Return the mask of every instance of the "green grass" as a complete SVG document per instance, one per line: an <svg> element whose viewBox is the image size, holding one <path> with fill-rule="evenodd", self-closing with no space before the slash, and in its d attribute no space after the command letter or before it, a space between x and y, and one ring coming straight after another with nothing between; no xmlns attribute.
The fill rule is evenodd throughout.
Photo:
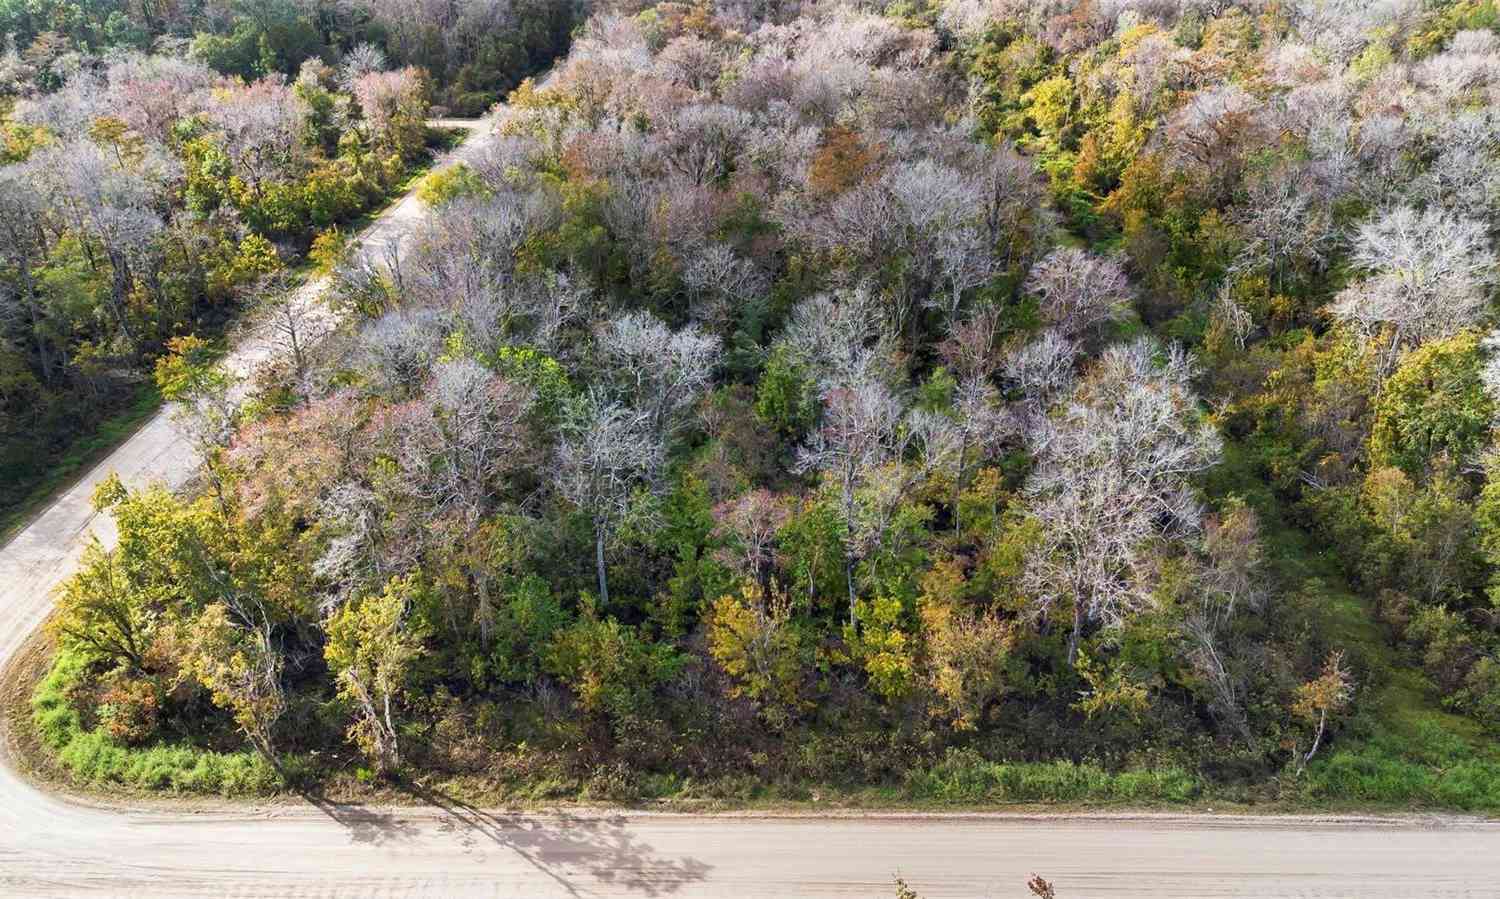
<svg viewBox="0 0 1500 899"><path fill-rule="evenodd" d="M23 499L0 510L0 544L6 542L58 493L69 486L133 434L158 411L161 405L161 396L154 383L144 383L124 405L107 417L89 433L78 436L52 466L29 482Z"/></svg>
<svg viewBox="0 0 1500 899"><path fill-rule="evenodd" d="M1500 812L1500 763L1480 755L1471 744L1443 730L1428 729L1425 744L1390 735L1381 735L1346 749L1338 750L1309 767L1304 786L1305 798L1314 803L1435 808L1477 812Z"/></svg>
<svg viewBox="0 0 1500 899"><path fill-rule="evenodd" d="M1494 741L1477 722L1444 709L1435 686L1389 640L1369 598L1355 593L1330 550L1320 548L1311 535L1288 521L1276 495L1255 472L1248 448L1229 440L1223 464L1209 477L1210 495L1240 494L1259 516L1266 558L1278 581L1293 590L1316 581L1320 632L1330 645L1344 649L1364 667L1368 679L1356 693L1354 717L1324 754L1314 759L1291 791L1298 801L1316 806L1419 807L1491 812L1500 811L1500 756Z"/></svg>
<svg viewBox="0 0 1500 899"><path fill-rule="evenodd" d="M117 786L182 794L234 796L263 796L275 793L283 786L280 776L261 756L250 752L221 753L184 745L159 745L146 748L122 747L100 729L87 730L67 698L68 691L84 674L84 660L76 654L60 651L46 676L39 683L31 699L33 723L37 734L73 782L83 786Z"/></svg>
<svg viewBox="0 0 1500 899"><path fill-rule="evenodd" d="M967 805L1039 803L1184 803L1200 797L1206 791L1203 782L1195 775L1179 768L1110 772L1093 765L1068 762L1004 763L988 761L974 753L951 750L946 759L931 768L908 774L903 792L909 801Z"/></svg>

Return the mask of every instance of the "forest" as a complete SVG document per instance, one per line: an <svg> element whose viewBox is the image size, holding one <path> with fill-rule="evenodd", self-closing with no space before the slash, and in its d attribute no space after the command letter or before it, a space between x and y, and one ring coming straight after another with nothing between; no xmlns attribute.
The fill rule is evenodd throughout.
<svg viewBox="0 0 1500 899"><path fill-rule="evenodd" d="M1495 239L1500 199L1500 11L1491 0L900 0L894 3L601 2L578 12L464 2L232 6L0 3L11 102L0 190L7 440L24 447L126 361L149 369L204 452L200 489L187 496L109 481L94 498L119 524L119 546L90 549L49 627L57 652L31 698L35 732L76 782L214 794L439 784L483 798L939 802L1192 802L1500 809L1500 477ZM342 328L259 373L241 406L198 332L204 317L302 251L332 273ZM368 206L421 151L428 102L468 111L502 98L484 155L423 182L429 216L396 255L356 264L332 229Z"/></svg>
<svg viewBox="0 0 1500 899"><path fill-rule="evenodd" d="M295 275L311 249L333 250L358 221L393 195L441 137L424 130L427 113L480 113L564 46L572 12L566 5L520 9L499 3L471 5L463 21L406 17L410 10L267 2L229 3L0 1L0 390L0 519L22 506L56 460L123 412L153 405L152 366L174 340L193 335L212 340L266 293L263 282L271 275ZM430 22L454 47L395 23Z"/></svg>

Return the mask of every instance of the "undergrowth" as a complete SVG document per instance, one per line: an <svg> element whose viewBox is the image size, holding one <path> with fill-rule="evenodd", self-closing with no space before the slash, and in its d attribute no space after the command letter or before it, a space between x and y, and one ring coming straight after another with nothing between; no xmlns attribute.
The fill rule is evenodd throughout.
<svg viewBox="0 0 1500 899"><path fill-rule="evenodd" d="M67 694L84 673L84 660L75 653L60 651L46 676L40 681L30 701L36 733L71 779L83 786L118 786L174 793L233 797L270 795L281 787L281 778L263 758L250 751L223 753L186 745L157 745L138 749L120 745L100 728L87 729Z"/></svg>

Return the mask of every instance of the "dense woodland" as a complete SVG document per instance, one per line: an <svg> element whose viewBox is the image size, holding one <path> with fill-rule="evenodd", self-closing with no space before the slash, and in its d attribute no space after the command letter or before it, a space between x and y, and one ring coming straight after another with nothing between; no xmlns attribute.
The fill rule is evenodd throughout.
<svg viewBox="0 0 1500 899"><path fill-rule="evenodd" d="M423 121L432 105L480 113L563 44L572 14L566 5L527 11L525 29L504 24L522 12L501 4L472 4L459 24L392 8L279 4L50 3L19 0L0 7L0 249L0 513L19 503L67 447L149 388L152 364L176 337L212 337L258 294L263 281L300 261L319 236L326 256L357 217L379 205L429 153ZM443 47L425 32L394 28L391 21L426 22L462 46ZM500 37L476 44L475 31Z"/></svg>
<svg viewBox="0 0 1500 899"><path fill-rule="evenodd" d="M1492 354L1500 177L1500 17L1492 3L950 0L943 4L621 4L594 8L546 83L513 91L486 156L424 185L432 216L398 257L363 266L333 262L346 329L258 378L246 408L226 413L227 380L186 340L156 368L211 457L195 497L107 485L96 500L120 522L120 547L94 550L61 598L58 659L35 699L39 729L80 777L192 789L232 789L202 759L244 750L296 777L427 775L597 797L898 784L928 796L1180 799L1224 789L1239 797L1500 805L1490 728L1500 727L1500 487L1494 443L1500 369ZM346 165L402 132L317 130L304 90L341 96L316 47L296 80L215 80L206 46L240 37L195 37L185 59L131 56L69 76L17 107L11 134L48 134L5 183L66 184L76 156L112 172L159 234L181 219L150 203L153 167L176 150L194 240L210 240L204 221L287 237L314 224L260 209L254 185L281 186L223 117L286 115L306 173ZM98 312L117 342L146 338L150 288L119 274L114 225L67 219L65 198L43 208L49 277L98 278ZM423 65L439 94L468 89L452 57L466 32L431 13L448 49L383 25L390 60ZM123 87L155 66L184 88L135 112ZM134 144L120 145L76 109L107 92ZM1400 794L1396 779L1436 773L1447 792ZM256 66L293 64L266 30ZM194 111L202 90L241 100Z"/></svg>

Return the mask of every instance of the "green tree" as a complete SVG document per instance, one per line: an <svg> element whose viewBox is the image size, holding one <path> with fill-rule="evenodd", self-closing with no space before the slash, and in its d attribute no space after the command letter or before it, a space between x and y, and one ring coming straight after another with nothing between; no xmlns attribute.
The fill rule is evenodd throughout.
<svg viewBox="0 0 1500 899"><path fill-rule="evenodd" d="M249 620L237 621L225 604L216 603L207 607L192 624L188 638L192 651L187 666L197 680L209 691L215 704L231 712L237 725L257 750L274 765L277 759L273 735L275 726L288 707L281 679L284 660L272 642L271 623L262 610L260 617L246 616Z"/></svg>
<svg viewBox="0 0 1500 899"><path fill-rule="evenodd" d="M215 551L231 544L221 519L204 500L185 502L159 486L137 491L128 491L114 474L100 484L92 498L96 510L113 512L118 528L118 544L108 551L96 541L86 548L80 571L62 586L54 627L64 643L95 661L140 669L146 665L146 652L158 628L196 612L233 585L235 578L223 556Z"/></svg>
<svg viewBox="0 0 1500 899"><path fill-rule="evenodd" d="M620 719L639 714L649 708L652 690L675 671L681 662L670 646L643 639L635 628L621 624L613 618L600 619L591 601L585 601L579 620L556 634L549 648L545 662L547 670L560 678L572 689L584 711Z"/></svg>
<svg viewBox="0 0 1500 899"><path fill-rule="evenodd" d="M784 436L794 438L800 437L816 421L817 401L813 382L784 349L778 348L771 353L757 387L755 405L756 416Z"/></svg>
<svg viewBox="0 0 1500 899"><path fill-rule="evenodd" d="M406 624L406 610L413 594L424 588L418 576L392 577L381 594L349 602L327 621L324 655L336 680L339 696L354 707L355 720L347 733L383 775L398 770L401 760L398 738L397 715L409 685L412 665L423 654L422 638Z"/></svg>
<svg viewBox="0 0 1500 899"><path fill-rule="evenodd" d="M482 197L490 195L490 190L482 178L466 163L460 162L426 176L417 191L418 198L430 207L437 208L462 197Z"/></svg>
<svg viewBox="0 0 1500 899"><path fill-rule="evenodd" d="M59 594L57 612L51 624L63 645L80 652L92 661L143 668L145 653L160 618L160 610L149 603L147 594L134 590L117 552L104 549L95 541L85 550L79 571L63 585Z"/></svg>
<svg viewBox="0 0 1500 899"><path fill-rule="evenodd" d="M1446 457L1450 463L1458 464L1475 453L1489 433L1494 407L1481 380L1482 359L1479 334L1468 330L1448 339L1432 341L1407 353L1382 388L1374 408L1374 420L1369 445L1371 461L1374 466L1395 465L1415 477L1423 477L1437 458Z"/></svg>
<svg viewBox="0 0 1500 899"><path fill-rule="evenodd" d="M791 620L791 603L786 595L774 591L767 597L758 585L749 582L739 594L726 594L715 601L709 629L710 653L735 683L730 695L744 696L762 705L769 721L782 723L802 705L801 691L806 654L800 630Z"/></svg>

